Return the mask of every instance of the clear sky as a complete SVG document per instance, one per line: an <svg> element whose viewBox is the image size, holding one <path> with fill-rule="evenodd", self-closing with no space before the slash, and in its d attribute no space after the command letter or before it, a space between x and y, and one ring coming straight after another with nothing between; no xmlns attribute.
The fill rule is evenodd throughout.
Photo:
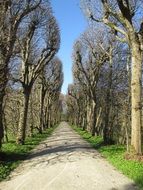
<svg viewBox="0 0 143 190"><path fill-rule="evenodd" d="M64 77L64 83L62 89L62 93L66 94L67 90L68 84L72 83L72 57L71 59L72 53L73 45L75 41L86 28L87 22L86 24L86 20L80 8L80 0L51 0L51 2L55 17L57 18L61 32L61 47L58 54L59 58L61 59L63 63Z"/></svg>

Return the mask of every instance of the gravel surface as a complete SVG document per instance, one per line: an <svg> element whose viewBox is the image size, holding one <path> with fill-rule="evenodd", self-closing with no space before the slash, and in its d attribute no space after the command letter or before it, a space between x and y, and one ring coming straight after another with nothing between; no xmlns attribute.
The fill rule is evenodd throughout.
<svg viewBox="0 0 143 190"><path fill-rule="evenodd" d="M39 145L32 153L11 175L9 180L0 183L0 190L137 190L137 188L133 182L129 179L119 172L112 166L95 150L85 141L69 127L67 123L63 122L60 125L50 137Z"/></svg>

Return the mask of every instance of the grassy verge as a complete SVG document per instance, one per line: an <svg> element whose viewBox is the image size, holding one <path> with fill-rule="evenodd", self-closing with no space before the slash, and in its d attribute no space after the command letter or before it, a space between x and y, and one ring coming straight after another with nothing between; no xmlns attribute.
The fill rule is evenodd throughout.
<svg viewBox="0 0 143 190"><path fill-rule="evenodd" d="M115 145L105 146L103 143L103 139L100 137L92 137L91 134L85 131L84 131L80 128L73 126L72 128L79 134L87 141L105 157L109 162L125 175L134 180L136 184L140 187L141 190L143 190L143 163L138 161L126 160L124 157L126 150L125 146L119 145Z"/></svg>
<svg viewBox="0 0 143 190"><path fill-rule="evenodd" d="M44 134L36 134L32 137L27 138L25 142L25 145L17 145L14 140L10 140L9 143L4 143L2 148L2 152L0 156L0 181L7 178L11 171L15 169L22 161L23 160L29 155L31 150L42 141L46 139L47 137L51 135L54 130L57 126L55 126L55 127L47 129L47 130L42 133Z"/></svg>

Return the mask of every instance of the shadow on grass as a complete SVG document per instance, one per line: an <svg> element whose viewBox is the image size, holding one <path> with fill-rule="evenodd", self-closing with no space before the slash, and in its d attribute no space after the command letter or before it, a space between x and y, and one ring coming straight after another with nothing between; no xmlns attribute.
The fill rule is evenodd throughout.
<svg viewBox="0 0 143 190"><path fill-rule="evenodd" d="M125 153L126 149L124 146L120 145L112 145L108 146L103 143L99 146L98 150L99 148L102 153L103 151L106 152L106 151L111 153L109 154L116 154L121 153Z"/></svg>
<svg viewBox="0 0 143 190"><path fill-rule="evenodd" d="M28 153L12 153L14 152L8 153L3 152L1 153L0 154L0 164L3 164L4 162L4 164L8 162L11 162L23 160L27 157L25 156L28 156Z"/></svg>
<svg viewBox="0 0 143 190"><path fill-rule="evenodd" d="M140 190L143 190L143 173L141 174L139 175L141 176L136 177L134 181L135 181L136 185L137 183L140 188Z"/></svg>
<svg viewBox="0 0 143 190"><path fill-rule="evenodd" d="M101 143L95 143L93 146L94 148L98 150L99 149L105 145L104 142L99 142Z"/></svg>
<svg viewBox="0 0 143 190"><path fill-rule="evenodd" d="M22 161L28 156L28 154L26 155L27 154L13 153L0 153L0 181L1 181L7 178L11 172L12 171L18 166L21 162Z"/></svg>

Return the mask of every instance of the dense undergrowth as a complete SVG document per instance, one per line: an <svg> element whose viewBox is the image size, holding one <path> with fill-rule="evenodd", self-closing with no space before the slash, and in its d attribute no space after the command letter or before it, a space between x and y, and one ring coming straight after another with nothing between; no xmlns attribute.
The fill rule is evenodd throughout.
<svg viewBox="0 0 143 190"><path fill-rule="evenodd" d="M14 138L11 137L8 143L4 143L2 147L2 151L0 154L0 181L7 178L12 170L14 170L21 162L22 161L29 155L31 150L35 148L35 146L39 144L40 142L44 140L49 136L51 135L54 130L57 126L48 129L41 134L34 134L33 137L28 137L26 140L24 145L17 145L15 142Z"/></svg>
<svg viewBox="0 0 143 190"><path fill-rule="evenodd" d="M143 190L143 162L136 161L130 160L125 159L126 148L122 145L104 145L102 137L94 137L88 132L81 129L83 128L77 128L79 127L72 126L73 129L77 132L96 149L114 166L125 175L134 180L136 184L140 187L141 190Z"/></svg>

